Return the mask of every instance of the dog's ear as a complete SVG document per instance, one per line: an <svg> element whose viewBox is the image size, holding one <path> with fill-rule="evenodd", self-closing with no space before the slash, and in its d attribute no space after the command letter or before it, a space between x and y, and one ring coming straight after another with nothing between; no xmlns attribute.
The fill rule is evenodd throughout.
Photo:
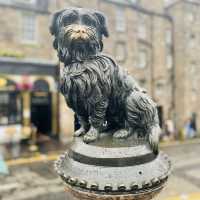
<svg viewBox="0 0 200 200"><path fill-rule="evenodd" d="M51 22L50 28L48 29L50 29L50 33L55 36L55 38L53 42L53 46L56 50L58 47L57 36L59 28L60 19L61 13L65 10L63 10L56 12L53 16Z"/></svg>
<svg viewBox="0 0 200 200"><path fill-rule="evenodd" d="M99 12L94 12L94 14L98 20L100 26L100 30L101 34L105 36L106 37L110 36L109 35L106 22L106 19L103 13Z"/></svg>
<svg viewBox="0 0 200 200"><path fill-rule="evenodd" d="M58 32L59 26L59 21L61 20L59 20L61 13L65 10L60 10L62 11L59 11L53 14L52 21L51 19L51 24L49 30L50 28L50 32L51 34L56 36Z"/></svg>

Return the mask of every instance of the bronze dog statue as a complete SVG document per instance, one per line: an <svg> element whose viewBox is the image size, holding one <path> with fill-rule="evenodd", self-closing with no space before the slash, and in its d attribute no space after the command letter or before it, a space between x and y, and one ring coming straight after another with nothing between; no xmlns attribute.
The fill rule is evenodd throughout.
<svg viewBox="0 0 200 200"><path fill-rule="evenodd" d="M154 152L157 153L158 149L159 133L159 123L156 105L147 94L143 92L134 79L121 68L116 63L111 57L102 54L103 44L102 40L103 36L108 37L108 32L104 15L98 11L81 8L68 8L54 14L50 30L54 38L53 46L57 50L59 59L65 66L62 73L61 84L61 91L65 98L68 105L77 115L81 125L81 128L75 132L75 136L79 136L84 135L83 140L87 143L97 140L99 136L100 132L115 129L113 136L117 138L127 138L129 135L139 133L143 138L147 138Z"/></svg>

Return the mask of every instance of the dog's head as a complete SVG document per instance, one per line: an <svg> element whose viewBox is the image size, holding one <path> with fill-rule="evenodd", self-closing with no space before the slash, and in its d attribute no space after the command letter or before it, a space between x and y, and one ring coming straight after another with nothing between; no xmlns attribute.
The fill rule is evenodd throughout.
<svg viewBox="0 0 200 200"><path fill-rule="evenodd" d="M50 28L51 33L55 38L53 44L54 48L58 51L58 56L61 61L67 64L74 62L79 62L96 55L101 51L103 47L102 38L103 36L108 37L108 33L106 25L106 20L103 14L97 11L84 9L85 8L69 8L58 12L54 14Z"/></svg>

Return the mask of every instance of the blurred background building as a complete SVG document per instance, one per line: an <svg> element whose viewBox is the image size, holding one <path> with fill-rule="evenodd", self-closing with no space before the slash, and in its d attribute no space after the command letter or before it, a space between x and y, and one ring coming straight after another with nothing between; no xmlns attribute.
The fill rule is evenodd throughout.
<svg viewBox="0 0 200 200"><path fill-rule="evenodd" d="M4 1L0 0L0 13L1 17L0 22L1 29L0 34L1 41L0 48L0 142L18 142L22 139L30 138L33 125L37 127L38 133L46 134L50 136L55 136L59 133L58 126L58 98L57 85L58 65L56 61L54 53L52 50L50 36L48 31L49 17L50 19L49 5L48 1L25 1L12 0Z"/></svg>
<svg viewBox="0 0 200 200"><path fill-rule="evenodd" d="M58 85L59 66L62 65L58 61L55 50L52 47L52 39L49 32L49 26L51 18L51 14L57 10L74 6L91 8L100 10L107 16L110 36L104 43L104 52L112 55L122 67L126 68L138 81L142 87L146 88L148 92L158 104L158 108L160 124L164 129L166 120L170 120L175 126L177 131L182 129L188 119L192 119L196 129L200 123L200 119L199 115L200 111L198 104L200 100L199 86L200 74L200 58L199 54L200 30L200 1L179 0L175 1L153 0L95 0L91 1L85 0L0 0L0 40L0 141L8 141L15 137L18 140L31 137L31 130L34 125L37 129L37 133L52 138L58 138L63 142L68 141L73 132L73 114L71 110L67 108L64 100L57 89Z"/></svg>

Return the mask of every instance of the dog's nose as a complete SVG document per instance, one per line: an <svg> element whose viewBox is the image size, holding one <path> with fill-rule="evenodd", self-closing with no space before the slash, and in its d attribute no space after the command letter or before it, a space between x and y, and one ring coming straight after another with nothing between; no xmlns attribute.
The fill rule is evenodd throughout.
<svg viewBox="0 0 200 200"><path fill-rule="evenodd" d="M85 28L81 27L82 26L78 26L75 28L75 32L78 33L86 33L86 32Z"/></svg>
<svg viewBox="0 0 200 200"><path fill-rule="evenodd" d="M73 40L80 39L84 40L88 39L87 28L81 25L76 25L72 27L72 33L70 37L72 38L70 39L75 39Z"/></svg>
<svg viewBox="0 0 200 200"><path fill-rule="evenodd" d="M79 33L86 33L85 29L77 29L76 32Z"/></svg>

